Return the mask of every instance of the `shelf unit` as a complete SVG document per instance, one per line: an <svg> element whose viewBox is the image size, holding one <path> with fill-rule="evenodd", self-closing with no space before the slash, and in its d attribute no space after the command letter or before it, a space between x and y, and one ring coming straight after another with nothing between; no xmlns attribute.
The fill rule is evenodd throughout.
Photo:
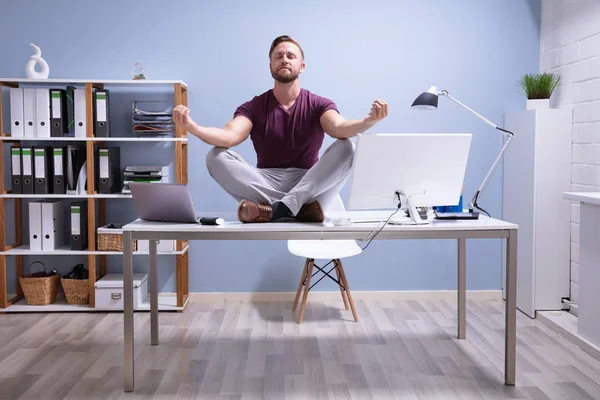
<svg viewBox="0 0 600 400"><path fill-rule="evenodd" d="M26 302L24 298L17 301L6 310L0 309L0 312L74 312L99 311L99 312L114 311L120 312L119 310L99 308L91 308L86 305L68 305L63 295L59 294L55 303L48 305L43 305L39 306L26 304ZM183 311L189 299L186 298L185 303L181 306L176 306L177 298L176 294L167 293L169 294L159 294L158 305L159 311ZM150 311L150 300L148 296L141 305L141 306L135 309L135 311Z"/></svg>
<svg viewBox="0 0 600 400"><path fill-rule="evenodd" d="M29 245L20 245L22 246L15 247L1 253L0 254L7 256L15 255L16 256L39 255L117 255L122 255L124 252L116 251L100 251L96 250L92 251L88 250L72 250L67 246L61 246L53 251L35 250L30 250ZM188 244L182 250L178 250L171 252L164 252L158 251L156 255L184 255L188 250ZM134 251L133 255L148 255L148 252Z"/></svg>
<svg viewBox="0 0 600 400"><path fill-rule="evenodd" d="M132 198L131 194L92 194L80 195L58 194L54 195L30 194L20 194L7 193L3 194L0 194L0 198L11 199L20 199L24 198L37 199L57 199L61 198L78 199L85 199L89 198L98 199L120 199Z"/></svg>
<svg viewBox="0 0 600 400"><path fill-rule="evenodd" d="M0 141L14 143L30 141L56 141L75 142L187 142L187 137L167 137L163 138L159 137L151 137L147 138L143 137L105 137L99 138L95 137L87 138L65 137L61 138L51 137L36 138L28 137L19 138L17 139L10 136L0 136Z"/></svg>
<svg viewBox="0 0 600 400"><path fill-rule="evenodd" d="M0 246L0 312L49 311L103 311L95 307L95 277L106 275L106 256L122 255L122 252L96 251L96 227L106 225L106 199L129 199L133 196L126 194L98 194L95 190L95 174L93 161L87 167L87 180L91 193L85 195L47 194L15 194L5 188L5 166L4 151L4 147L0 144ZM174 98L174 105L182 104L187 106L187 85L181 80L125 80L47 79L41 80L13 78L0 78L0 143L41 142L85 142L87 160L94 160L94 145L103 142L173 142L175 149L175 183L188 183L188 162L187 131L176 125L174 137L94 137L93 128L93 89L104 89L106 86L136 88L155 86L173 88ZM72 85L85 88L86 100L86 121L87 129L85 138L63 137L39 138L15 138L4 132L2 93L3 88L17 88L23 85L47 87ZM60 248L54 251L31 251L28 246L23 244L22 225L22 199L86 199L88 207L88 251L73 251L66 247ZM27 306L18 280L23 274L23 257L32 255L40 256L67 255L86 255L88 259L90 292L89 305L68 305L63 298L48 306ZM173 255L176 259L176 293L168 297L168 304L160 309L182 311L189 299L188 278L188 241L177 240L176 251L158 255ZM9 299L7 288L7 257L16 257L16 269L17 294ZM6 205L7 201L14 201L15 217L15 243L7 244ZM99 204L98 221L96 217L96 204ZM136 251L135 255L144 255Z"/></svg>

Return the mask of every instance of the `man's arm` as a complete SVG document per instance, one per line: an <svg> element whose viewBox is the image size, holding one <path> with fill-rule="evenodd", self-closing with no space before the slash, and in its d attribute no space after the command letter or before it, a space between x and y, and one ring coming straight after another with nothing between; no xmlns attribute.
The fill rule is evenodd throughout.
<svg viewBox="0 0 600 400"><path fill-rule="evenodd" d="M249 135L252 128L252 123L248 118L241 116L237 116L222 128L210 127L204 127L197 124L190 117L188 108L180 105L174 108L173 113L173 117L177 125L183 126L186 130L206 143L213 146L227 148L233 147L243 142Z"/></svg>
<svg viewBox="0 0 600 400"><path fill-rule="evenodd" d="M218 147L228 148L233 147L243 142L248 137L252 127L251 121L245 117L241 116L237 116L222 128L200 126L196 124L189 126L188 131L189 132L203 141L208 144Z"/></svg>
<svg viewBox="0 0 600 400"><path fill-rule="evenodd" d="M328 110L321 116L320 121L321 125L326 133L332 137L337 139L341 139L353 137L365 131L387 116L388 112L388 106L386 102L382 100L376 100L373 105L367 117L361 120L356 119L348 120L344 119L336 110Z"/></svg>

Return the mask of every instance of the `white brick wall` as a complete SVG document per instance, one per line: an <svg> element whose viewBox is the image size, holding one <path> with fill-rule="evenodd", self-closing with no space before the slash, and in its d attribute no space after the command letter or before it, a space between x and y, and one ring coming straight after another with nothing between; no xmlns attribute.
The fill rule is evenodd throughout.
<svg viewBox="0 0 600 400"><path fill-rule="evenodd" d="M600 191L600 0L542 0L540 64L541 72L555 72L561 75L561 81L551 100L553 107L574 107L573 143L572 148L572 191ZM571 301L578 302L579 264L579 223L580 213L578 204L571 205Z"/></svg>

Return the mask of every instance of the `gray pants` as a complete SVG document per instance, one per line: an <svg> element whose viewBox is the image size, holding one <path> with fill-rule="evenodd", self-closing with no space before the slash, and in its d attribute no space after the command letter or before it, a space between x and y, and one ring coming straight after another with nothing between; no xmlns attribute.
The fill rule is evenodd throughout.
<svg viewBox="0 0 600 400"><path fill-rule="evenodd" d="M252 166L234 151L225 148L215 147L208 152L206 162L209 173L221 187L238 201L246 199L259 204L266 204L271 205L275 202L280 201L284 203L295 216L304 204L317 200L325 212L334 200L345 183L350 173L354 157L354 144L348 139L339 139L327 148L316 164L309 169L289 168L270 168L260 169Z"/></svg>

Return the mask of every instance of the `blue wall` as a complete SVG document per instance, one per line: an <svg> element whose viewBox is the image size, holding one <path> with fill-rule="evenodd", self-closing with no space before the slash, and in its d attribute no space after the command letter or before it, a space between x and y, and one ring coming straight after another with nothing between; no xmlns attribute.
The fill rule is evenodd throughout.
<svg viewBox="0 0 600 400"><path fill-rule="evenodd" d="M148 79L181 79L189 85L189 106L197 123L208 126L224 126L238 105L273 86L268 67L268 49L273 38L283 33L296 37L304 48L306 68L300 80L301 86L334 100L345 118L364 118L374 98L383 98L390 104L389 116L370 132L470 132L474 134L464 190L469 198L483 179L502 144L501 136L452 102L444 101L437 112L419 112L409 109L413 98L434 83L499 125L505 112L524 109L525 99L514 87L521 74L539 71L540 0L484 1L473 0L433 1L384 0L372 4L362 1L304 1L300 2L260 1L65 1L0 0L0 77L25 77L24 67L32 51L28 43L38 44L50 66L50 78L130 79L132 65L139 61L146 67ZM190 292L295 291L303 261L288 254L285 242L194 242L190 249ZM375 241L364 254L346 261L347 274L354 290L418 290L455 289L456 285L456 243L452 241ZM234 211L237 205L210 177L203 162L209 146L192 136L189 145L189 182L197 210L207 211ZM501 240L468 241L468 289L497 289L501 287ZM496 217L501 217L501 169L497 171L479 203ZM124 145L122 164L156 160L152 145ZM175 291L174 258L161 257L160 287L164 291ZM108 201L109 220L135 218L130 199ZM116 100L112 115L126 128L130 102L136 95ZM256 159L249 140L236 149L252 164ZM48 264L66 269L74 259L67 257L47 257ZM119 271L120 258L109 256L109 270ZM136 258L136 270L144 271L144 257ZM330 290L334 287L327 283L315 289ZM159 93L157 97L171 99L170 95ZM341 194L347 198L347 185ZM332 143L327 138L322 148Z"/></svg>

